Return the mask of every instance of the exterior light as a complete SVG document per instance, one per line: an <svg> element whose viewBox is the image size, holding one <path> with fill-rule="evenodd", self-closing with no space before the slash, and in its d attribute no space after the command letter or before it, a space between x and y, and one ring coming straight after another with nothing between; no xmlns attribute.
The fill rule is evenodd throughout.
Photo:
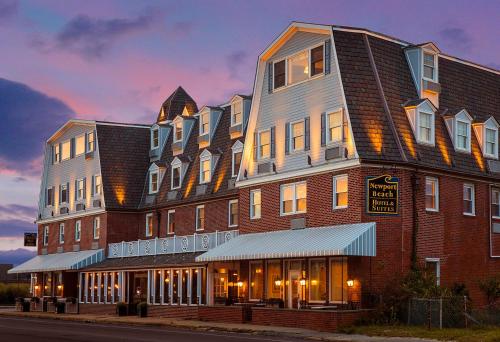
<svg viewBox="0 0 500 342"><path fill-rule="evenodd" d="M347 281L347 286L349 287L353 287L354 283L354 280L350 279L348 280Z"/></svg>
<svg viewBox="0 0 500 342"><path fill-rule="evenodd" d="M237 286L241 288L242 286L243 288L243 282L239 281L237 282Z"/></svg>
<svg viewBox="0 0 500 342"><path fill-rule="evenodd" d="M274 282L276 286L279 286L277 287L281 286L282 283L280 279L276 279Z"/></svg>
<svg viewBox="0 0 500 342"><path fill-rule="evenodd" d="M258 268L254 271L258 274L262 273L262 269Z"/></svg>
<svg viewBox="0 0 500 342"><path fill-rule="evenodd" d="M251 287L254 287L255 283L253 282L251 282Z"/></svg>
<svg viewBox="0 0 500 342"><path fill-rule="evenodd" d="M305 286L306 284L306 280L303 276L302 278L300 278L299 282L301 286Z"/></svg>
<svg viewBox="0 0 500 342"><path fill-rule="evenodd" d="M62 288L62 285L58 285L57 288L59 290L63 289Z"/></svg>
<svg viewBox="0 0 500 342"><path fill-rule="evenodd" d="M222 277L221 276L220 280L222 283L226 280Z"/></svg>
<svg viewBox="0 0 500 342"><path fill-rule="evenodd" d="M169 282L169 278L167 278L169 277L165 278L165 282L168 283Z"/></svg>
<svg viewBox="0 0 500 342"><path fill-rule="evenodd" d="M118 289L119 288L118 284L115 284L115 288Z"/></svg>
<svg viewBox="0 0 500 342"><path fill-rule="evenodd" d="M316 286L318 283L318 281L314 279L315 280L311 280L311 285Z"/></svg>
<svg viewBox="0 0 500 342"><path fill-rule="evenodd" d="M35 287L35 290L38 290L39 289L39 285L35 285L34 289Z"/></svg>

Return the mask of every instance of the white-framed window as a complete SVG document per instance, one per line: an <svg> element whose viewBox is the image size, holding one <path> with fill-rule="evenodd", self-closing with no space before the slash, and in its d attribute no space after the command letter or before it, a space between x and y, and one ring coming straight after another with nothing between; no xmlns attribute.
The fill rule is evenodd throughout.
<svg viewBox="0 0 500 342"><path fill-rule="evenodd" d="M423 78L432 81L436 82L437 78L436 65L437 67L437 55L435 54L429 53L424 51L423 54Z"/></svg>
<svg viewBox="0 0 500 342"><path fill-rule="evenodd" d="M151 150L155 149L159 147L159 129L158 127L151 129Z"/></svg>
<svg viewBox="0 0 500 342"><path fill-rule="evenodd" d="M426 144L434 145L434 115L435 114L420 110L418 113L418 142Z"/></svg>
<svg viewBox="0 0 500 342"><path fill-rule="evenodd" d="M338 209L347 208L348 204L348 175L333 176L333 209Z"/></svg>
<svg viewBox="0 0 500 342"><path fill-rule="evenodd" d="M201 231L205 229L205 206L203 205L198 205L196 208L196 227L196 231Z"/></svg>
<svg viewBox="0 0 500 342"><path fill-rule="evenodd" d="M495 218L500 218L500 189L494 187L491 191L491 216Z"/></svg>
<svg viewBox="0 0 500 342"><path fill-rule="evenodd" d="M250 190L250 219L260 219L261 217L261 208L262 202L261 193L261 189Z"/></svg>
<svg viewBox="0 0 500 342"><path fill-rule="evenodd" d="M101 195L102 193L102 179L101 175L95 175L94 178L94 195Z"/></svg>
<svg viewBox="0 0 500 342"><path fill-rule="evenodd" d="M436 284L438 287L440 284L440 259L438 258L426 258L425 261L425 267L427 275L428 276L432 276L435 278Z"/></svg>
<svg viewBox="0 0 500 342"><path fill-rule="evenodd" d="M269 129L265 130L258 133L258 159L266 159L270 158L271 154L271 130Z"/></svg>
<svg viewBox="0 0 500 342"><path fill-rule="evenodd" d="M168 209L167 218L167 234L175 234L175 210L173 209L169 210Z"/></svg>
<svg viewBox="0 0 500 342"><path fill-rule="evenodd" d="M65 228L64 223L60 223L59 228L59 244L63 244L64 242Z"/></svg>
<svg viewBox="0 0 500 342"><path fill-rule="evenodd" d="M425 182L425 198L426 210L429 211L439 211L439 183L437 178L430 177L426 177Z"/></svg>
<svg viewBox="0 0 500 342"><path fill-rule="evenodd" d="M181 187L182 180L181 179L182 176L181 173L181 165L175 165L177 166L172 166L171 171L171 190L178 189Z"/></svg>
<svg viewBox="0 0 500 342"><path fill-rule="evenodd" d="M60 203L67 203L68 201L68 187L67 183L60 185L61 192L60 190Z"/></svg>
<svg viewBox="0 0 500 342"><path fill-rule="evenodd" d="M211 181L211 157L209 156L201 159L200 160L200 171L199 180L200 184L202 184L207 183Z"/></svg>
<svg viewBox="0 0 500 342"><path fill-rule="evenodd" d="M210 117L210 112L208 111L204 111L200 114L199 119L199 135L201 136L209 133Z"/></svg>
<svg viewBox="0 0 500 342"><path fill-rule="evenodd" d="M241 124L242 124L243 114L243 101L241 100L235 100L231 105L231 126L235 126Z"/></svg>
<svg viewBox="0 0 500 342"><path fill-rule="evenodd" d="M290 123L290 131L289 133L291 138L290 139L290 151L294 152L304 150L305 142L305 127L304 120L294 122Z"/></svg>
<svg viewBox="0 0 500 342"><path fill-rule="evenodd" d="M159 171L152 171L150 172L149 187L149 192L150 194L159 192L158 191L159 183Z"/></svg>
<svg viewBox="0 0 500 342"><path fill-rule="evenodd" d="M181 120L180 120L174 123L174 134L173 141L176 142L182 141L183 137L183 124Z"/></svg>
<svg viewBox="0 0 500 342"><path fill-rule="evenodd" d="M60 163L61 161L61 155L60 146L59 144L55 144L54 146L53 144L54 152L54 163Z"/></svg>
<svg viewBox="0 0 500 342"><path fill-rule="evenodd" d="M238 176L239 169L241 164L242 156L243 151L240 149L239 149L232 150L232 176L233 178Z"/></svg>
<svg viewBox="0 0 500 342"><path fill-rule="evenodd" d="M54 197L54 188L52 187L50 187L46 189L47 196L46 201L46 206L50 206L54 205L53 201Z"/></svg>
<svg viewBox="0 0 500 342"><path fill-rule="evenodd" d="M498 140L498 129L494 129L485 127L485 148L484 146L485 151L484 154L489 157L497 158L498 152L497 142Z"/></svg>
<svg viewBox="0 0 500 342"><path fill-rule="evenodd" d="M456 146L457 150L465 151L470 152L471 123L469 121L456 119Z"/></svg>
<svg viewBox="0 0 500 342"><path fill-rule="evenodd" d="M475 215L475 189L473 184L464 184L463 187L463 211L464 215L471 215L471 216Z"/></svg>
<svg viewBox="0 0 500 342"><path fill-rule="evenodd" d="M153 234L153 213L150 213L146 214L146 218L145 235L147 237L151 237Z"/></svg>
<svg viewBox="0 0 500 342"><path fill-rule="evenodd" d="M327 114L327 125L328 129L327 134L327 143L337 143L343 141L343 111L340 109L336 111Z"/></svg>
<svg viewBox="0 0 500 342"><path fill-rule="evenodd" d="M65 141L61 144L61 159L62 161L67 160L71 158L71 141L69 140Z"/></svg>
<svg viewBox="0 0 500 342"><path fill-rule="evenodd" d="M301 82L309 78L309 54L308 49L297 53L287 58L287 86L292 84Z"/></svg>
<svg viewBox="0 0 500 342"><path fill-rule="evenodd" d="M305 181L301 182L286 184L281 185L280 190L280 196L281 200L280 203L281 215L295 214L300 213L305 213L307 209L307 185Z"/></svg>
<svg viewBox="0 0 500 342"><path fill-rule="evenodd" d="M83 134L78 136L75 139L75 155L77 156L81 155L85 153L85 135Z"/></svg>
<svg viewBox="0 0 500 342"><path fill-rule="evenodd" d="M78 179L76 182L76 199L78 200L82 200L84 197L84 191L85 187L84 183L84 179Z"/></svg>
<svg viewBox="0 0 500 342"><path fill-rule="evenodd" d="M100 217L95 217L93 221L93 237L95 240L99 239L100 235Z"/></svg>
<svg viewBox="0 0 500 342"><path fill-rule="evenodd" d="M228 209L228 226L230 227L234 227L238 226L238 214L239 210L238 201L237 199L233 200L230 200L228 204L229 204Z"/></svg>
<svg viewBox="0 0 500 342"><path fill-rule="evenodd" d="M87 142L86 151L89 152L94 151L95 149L95 135L94 131L87 133Z"/></svg>
<svg viewBox="0 0 500 342"><path fill-rule="evenodd" d="M46 246L48 245L49 241L49 226L44 226L43 235L43 245Z"/></svg>
<svg viewBox="0 0 500 342"><path fill-rule="evenodd" d="M81 238L81 220L77 220L76 222L75 220L75 242L80 242Z"/></svg>

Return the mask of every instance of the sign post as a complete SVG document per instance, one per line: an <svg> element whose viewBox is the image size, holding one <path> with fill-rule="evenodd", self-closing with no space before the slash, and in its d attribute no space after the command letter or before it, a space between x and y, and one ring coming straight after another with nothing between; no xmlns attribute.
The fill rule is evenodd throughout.
<svg viewBox="0 0 500 342"><path fill-rule="evenodd" d="M366 210L368 214L384 216L387 215L398 215L399 189L399 179L388 175L383 175L381 176L368 176L366 179Z"/></svg>

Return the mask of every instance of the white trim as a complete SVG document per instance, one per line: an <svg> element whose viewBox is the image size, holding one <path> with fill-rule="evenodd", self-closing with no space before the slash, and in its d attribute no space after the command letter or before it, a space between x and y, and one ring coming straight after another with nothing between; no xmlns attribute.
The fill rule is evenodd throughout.
<svg viewBox="0 0 500 342"><path fill-rule="evenodd" d="M230 102L231 110L231 117L230 121L231 123L231 127L233 127L241 124L242 125L243 125L244 119L244 108L243 110L244 104L244 100L241 96L237 95L234 95ZM241 122L238 123L234 121L234 105L236 104L239 103L241 107Z"/></svg>
<svg viewBox="0 0 500 342"><path fill-rule="evenodd" d="M263 129L258 131L257 134L257 160L259 161L263 161L272 159L271 156L272 145L271 128L266 128L268 129ZM261 134L265 133L268 132L269 134L269 156L263 157L261 154Z"/></svg>
<svg viewBox="0 0 500 342"><path fill-rule="evenodd" d="M305 125L305 118L304 118L290 122L289 123L289 140L287 143L289 144L288 149L289 147L289 153L293 154L294 153L301 152L305 150L305 142L306 138ZM302 136L303 140L302 144L302 148L295 149L293 145L293 138L294 140L293 132L293 125L295 125L296 124L302 124Z"/></svg>
<svg viewBox="0 0 500 342"><path fill-rule="evenodd" d="M149 218L153 218L153 213L147 213L145 216L145 235L146 237L150 237L153 236L153 221L151 221L151 228L149 225Z"/></svg>
<svg viewBox="0 0 500 342"><path fill-rule="evenodd" d="M65 223L63 222L59 224L59 245L64 244L65 240Z"/></svg>
<svg viewBox="0 0 500 342"><path fill-rule="evenodd" d="M204 227L200 227L198 226L199 218L199 209L203 209L204 213L203 218L203 226L205 226L206 220L205 205L197 205L195 209L195 230L198 231L204 231Z"/></svg>
<svg viewBox="0 0 500 342"><path fill-rule="evenodd" d="M102 185L102 178L101 174L95 174L94 176L93 174L94 179L93 183L94 187L93 192L93 197L98 197L96 196L102 195L103 186ZM100 180L100 187L98 192L97 189L98 191L97 185L97 181L95 181L99 178Z"/></svg>
<svg viewBox="0 0 500 342"><path fill-rule="evenodd" d="M250 191L250 220L254 220L261 219L262 213L262 192L260 188L258 189L254 189ZM253 209L254 205L254 195L255 193L259 193L260 195L260 205L259 203L260 208L260 212L258 216L256 215Z"/></svg>
<svg viewBox="0 0 500 342"><path fill-rule="evenodd" d="M211 131L210 127L211 125L211 111L208 107L201 110L198 115L199 119L199 136L201 136L210 135ZM203 123L202 121L203 115L206 115L207 119L206 125L207 123L207 131L203 132L202 131Z"/></svg>
<svg viewBox="0 0 500 342"><path fill-rule="evenodd" d="M239 153L243 154L243 147L239 150L232 150L231 170L231 178L236 178L238 175L239 170L235 170L235 155ZM241 165L241 157L240 159L240 167Z"/></svg>
<svg viewBox="0 0 500 342"><path fill-rule="evenodd" d="M298 214L302 214L307 212L307 181L303 181L286 183L280 185L280 216L285 216ZM302 185L303 183L306 187L306 198L305 196L306 204L306 209L302 211L297 209L297 186ZM284 212L283 201L284 189L287 187L292 187L293 191L292 204L292 211L286 213Z"/></svg>
<svg viewBox="0 0 500 342"><path fill-rule="evenodd" d="M344 131L343 133L344 125L344 109L343 107L339 107L339 108L331 110L326 111L325 114L325 131L326 129L325 136L325 142L327 146L334 145L342 144L344 140ZM330 132L330 114L340 113L341 117L341 122L340 126L341 136L340 140L332 140Z"/></svg>
<svg viewBox="0 0 500 342"><path fill-rule="evenodd" d="M93 240L98 240L100 237L100 231L101 227L100 216L95 216L97 217L94 217L92 222L93 226ZM97 234L95 233L98 232Z"/></svg>
<svg viewBox="0 0 500 342"><path fill-rule="evenodd" d="M167 235L175 234L175 209L171 209L167 211ZM170 231L170 214L174 213L174 230L172 231Z"/></svg>
<svg viewBox="0 0 500 342"><path fill-rule="evenodd" d="M153 127L152 127L150 131L150 150L154 150L160 147L160 130L158 126L157 125ZM154 142L154 132L157 132L157 144L155 147Z"/></svg>
<svg viewBox="0 0 500 342"><path fill-rule="evenodd" d="M434 51L425 48L421 48L421 59L422 63L421 66L422 74L422 79L425 80L433 82L438 83L439 78L438 73L438 54ZM432 65L433 71L433 78L429 78L425 77L425 54L431 55L433 58L433 67Z"/></svg>
<svg viewBox="0 0 500 342"><path fill-rule="evenodd" d="M210 183L212 178L213 158L212 154L207 150L204 150L200 156L199 173L199 184L205 184ZM205 170L203 169L203 165L207 160L209 163L209 175L208 179L203 180L203 176L202 176Z"/></svg>
<svg viewBox="0 0 500 342"><path fill-rule="evenodd" d="M160 181L160 174L159 170L154 170L156 171L150 171L149 174L149 194L154 194L158 192L159 191ZM156 175L157 178L156 183L156 190L153 190L153 184L152 179L153 181L153 175Z"/></svg>
<svg viewBox="0 0 500 342"><path fill-rule="evenodd" d="M182 185L182 164L175 164L177 165L172 165L171 170L171 190L173 190L180 189ZM174 183L174 177L173 177L175 168L179 170L179 185L175 187L174 186L173 181Z"/></svg>
<svg viewBox="0 0 500 342"><path fill-rule="evenodd" d="M83 200L86 196L85 191L86 186L85 182L85 178L79 178L81 179L76 179L76 190L75 188L76 196L76 200L79 201ZM80 191L81 189L81 196L79 195ZM80 181L82 187L80 188Z"/></svg>
<svg viewBox="0 0 500 342"><path fill-rule="evenodd" d="M426 111L427 110L422 110L417 107L416 110L416 137L417 143L431 146L435 146L435 116L434 112ZM421 113L426 114L431 116L430 125L431 123L430 132L430 141L426 141L421 139L420 132L421 127L420 120L420 115Z"/></svg>
<svg viewBox="0 0 500 342"><path fill-rule="evenodd" d="M239 206L238 199L233 199L228 202L228 227L238 227L239 223L238 221L239 215ZM236 202L238 212L237 216L237 220L236 224L231 224L231 208L232 204L235 204Z"/></svg>
<svg viewBox="0 0 500 342"><path fill-rule="evenodd" d="M434 195L435 199L436 208L427 208L427 205L426 207L426 211L433 212L439 212L440 203L439 202L439 179L434 177L426 176L425 179L425 191L424 195L427 196L427 192L426 189L427 185L427 181L429 181L435 183L435 188L434 186L435 191Z"/></svg>
<svg viewBox="0 0 500 342"><path fill-rule="evenodd" d="M46 219L38 220L34 223L39 224L43 224L55 222L61 220L66 220L85 216L99 214L106 212L104 208L99 208L97 209L87 209L83 212L77 212L62 216L57 216Z"/></svg>
<svg viewBox="0 0 500 342"><path fill-rule="evenodd" d="M463 186L463 202L465 202L466 201L465 196L465 189L467 188L471 189L471 198L470 200L472 205L471 207L472 211L471 212L467 212L464 210L463 209L463 214L467 216L475 216L475 188L474 184L470 183L464 183ZM465 209L465 208L466 207L462 208Z"/></svg>
<svg viewBox="0 0 500 342"><path fill-rule="evenodd" d="M81 240L81 220L76 220L75 223L75 230L74 234L75 238L75 242L80 242ZM78 240L77 237L77 230L78 232ZM77 228L78 226L78 230Z"/></svg>
<svg viewBox="0 0 500 342"><path fill-rule="evenodd" d="M333 185L333 191L332 206L334 210L340 209L344 209L348 207L348 203L347 201L347 205L340 205L342 206L337 205L338 201L337 196L337 181L343 179L345 179L347 183L347 197L349 193L348 178L348 174L343 174L341 175L337 175L333 176L333 182L332 187Z"/></svg>
<svg viewBox="0 0 500 342"><path fill-rule="evenodd" d="M440 285L441 272L440 267L440 258L425 258L425 262L428 263L435 263L436 265L436 285Z"/></svg>
<svg viewBox="0 0 500 342"><path fill-rule="evenodd" d="M178 116L173 120L172 124L173 126L173 142L175 143L182 142L184 137L184 123L182 117ZM181 138L179 139L177 139L176 133L176 129L178 124L180 125L181 133Z"/></svg>

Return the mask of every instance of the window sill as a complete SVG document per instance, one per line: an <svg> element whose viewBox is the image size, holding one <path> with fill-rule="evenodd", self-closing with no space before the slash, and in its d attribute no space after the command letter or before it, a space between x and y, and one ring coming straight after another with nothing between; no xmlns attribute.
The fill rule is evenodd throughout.
<svg viewBox="0 0 500 342"><path fill-rule="evenodd" d="M280 212L280 216L287 216L298 215L305 214L308 212L306 211L295 211L297 212L286 213Z"/></svg>
<svg viewBox="0 0 500 342"><path fill-rule="evenodd" d="M261 217L250 217L250 220L257 220L261 219Z"/></svg>
<svg viewBox="0 0 500 342"><path fill-rule="evenodd" d="M492 219L496 220L500 220L500 216L492 216Z"/></svg>
<svg viewBox="0 0 500 342"><path fill-rule="evenodd" d="M195 229L196 232L203 232L204 230L204 228L200 229Z"/></svg>
<svg viewBox="0 0 500 342"><path fill-rule="evenodd" d="M237 225L228 225L228 228L236 228L239 226Z"/></svg>
<svg viewBox="0 0 500 342"><path fill-rule="evenodd" d="M426 210L425 208L426 212L431 213L438 213L439 211L439 209L434 209L426 208Z"/></svg>
<svg viewBox="0 0 500 342"><path fill-rule="evenodd" d="M344 206L335 206L334 205L333 210L337 210L346 209L348 208L348 205Z"/></svg>
<svg viewBox="0 0 500 342"><path fill-rule="evenodd" d="M325 75L324 70L323 73L321 73L317 75L312 76L302 81L287 85L282 86L278 88L273 88L272 93L273 94L293 87L304 83L324 77Z"/></svg>
<svg viewBox="0 0 500 342"><path fill-rule="evenodd" d="M477 216L474 214L476 213L463 213L464 216L473 217Z"/></svg>

